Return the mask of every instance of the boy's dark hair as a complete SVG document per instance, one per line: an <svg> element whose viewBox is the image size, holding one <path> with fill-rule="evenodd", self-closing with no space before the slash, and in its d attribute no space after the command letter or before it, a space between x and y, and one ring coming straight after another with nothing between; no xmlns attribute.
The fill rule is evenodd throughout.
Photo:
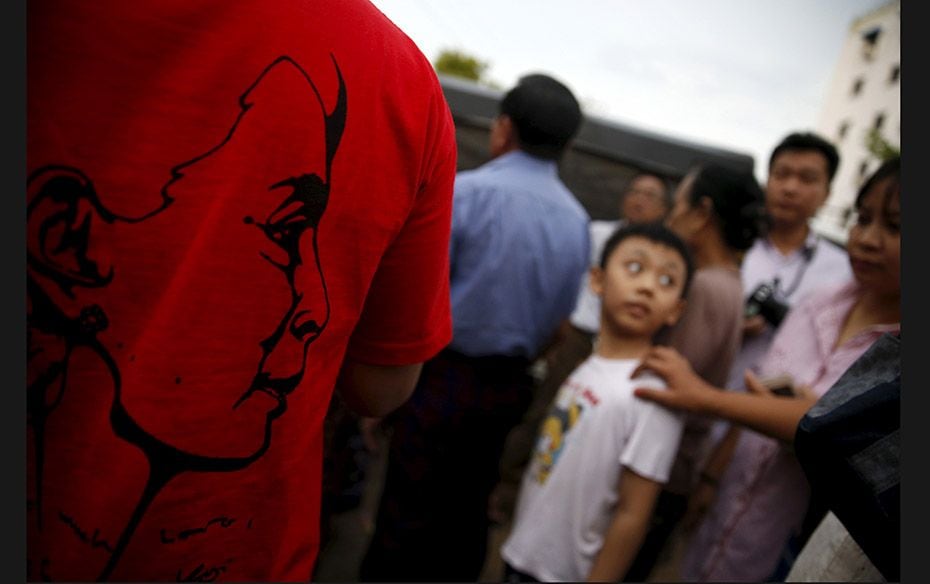
<svg viewBox="0 0 930 584"><path fill-rule="evenodd" d="M773 150L769 160L769 169L770 171L777 156L786 151L815 151L823 155L827 163L828 177L828 184L833 180L839 164L840 158L837 150L834 145L819 135L809 132L796 132L785 137Z"/></svg>
<svg viewBox="0 0 930 584"><path fill-rule="evenodd" d="M735 250L742 251L750 248L757 237L765 233L768 223L764 202L764 192L752 174L715 164L707 164L696 169L696 175L690 192L689 203L693 208L705 197L711 201L713 211L726 244Z"/></svg>
<svg viewBox="0 0 930 584"><path fill-rule="evenodd" d="M866 181L859 190L855 202L855 209L860 209L863 200L868 191L877 183L887 178L893 179L886 192L886 197L892 193L896 192L900 197L900 156L896 156L883 162L879 167Z"/></svg>
<svg viewBox="0 0 930 584"><path fill-rule="evenodd" d="M659 222L637 224L628 224L616 230L605 243L600 260L600 268L605 269L611 255L621 242L630 237L641 237L654 243L666 246L679 253L685 263L685 279L681 294L682 299L686 296L691 283L694 267L692 256L686 245L676 234Z"/></svg>
<svg viewBox="0 0 930 584"><path fill-rule="evenodd" d="M580 127L582 116L580 105L570 90L562 83L549 76L541 74L531 74L521 77L516 86L506 93L500 104L500 113L508 116L512 122L521 149L529 154L546 159L557 160Z"/></svg>

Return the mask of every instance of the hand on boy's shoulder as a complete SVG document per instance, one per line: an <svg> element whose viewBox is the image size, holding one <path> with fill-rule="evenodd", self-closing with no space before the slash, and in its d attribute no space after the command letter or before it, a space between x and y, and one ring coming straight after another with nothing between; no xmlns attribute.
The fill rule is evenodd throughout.
<svg viewBox="0 0 930 584"><path fill-rule="evenodd" d="M689 411L697 411L701 406L706 391L713 389L696 374L688 361L675 349L663 346L654 346L646 354L639 365L630 374L636 385L634 392L635 396L675 409L681 409ZM651 373L665 381L666 389L652 388L642 382L640 378Z"/></svg>
<svg viewBox="0 0 930 584"><path fill-rule="evenodd" d="M663 391L667 389L667 384L665 380L654 372L650 370L644 370L635 374L631 374L631 382L634 388L653 389L659 391Z"/></svg>
<svg viewBox="0 0 930 584"><path fill-rule="evenodd" d="M657 377L663 380L668 386L678 386L688 381L691 376L698 377L689 362L682 354L672 347L660 345L656 345L648 350L637 367L635 367L630 377L638 381L650 377Z"/></svg>

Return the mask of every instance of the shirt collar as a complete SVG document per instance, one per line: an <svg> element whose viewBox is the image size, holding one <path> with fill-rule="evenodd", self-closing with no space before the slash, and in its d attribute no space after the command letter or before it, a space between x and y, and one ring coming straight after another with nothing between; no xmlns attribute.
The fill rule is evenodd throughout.
<svg viewBox="0 0 930 584"><path fill-rule="evenodd" d="M848 315L860 293L859 284L853 279L831 294L824 295L811 304L813 317L817 324L818 337L817 342L823 354L827 355L832 352L839 336L843 321ZM856 341L861 338L876 338L887 332L895 333L900 331L900 323L890 323L886 324L877 324L867 327L848 340L846 344ZM837 321L831 324L831 320Z"/></svg>
<svg viewBox="0 0 930 584"><path fill-rule="evenodd" d="M809 228L807 236L801 248L792 252L788 257L806 253L812 256L820 240L820 236L811 228ZM775 246L770 237L766 236L763 241L770 253L774 253L782 257L780 250Z"/></svg>
<svg viewBox="0 0 930 584"><path fill-rule="evenodd" d="M544 159L529 154L521 150L517 149L501 155L491 160L488 164L492 166L530 168L540 169L553 175L557 175L557 162L553 160Z"/></svg>

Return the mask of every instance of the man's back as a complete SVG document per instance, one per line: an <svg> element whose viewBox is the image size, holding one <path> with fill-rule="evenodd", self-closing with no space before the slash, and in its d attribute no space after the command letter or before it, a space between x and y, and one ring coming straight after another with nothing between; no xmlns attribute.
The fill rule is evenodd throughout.
<svg viewBox="0 0 930 584"><path fill-rule="evenodd" d="M770 226L766 237L758 238L746 254L740 268L744 294L761 305L755 315L747 316L743 343L729 374L728 388L743 389L743 371L758 366L773 340L783 309L795 305L817 289L851 279L852 275L846 251L819 237L809 226L810 221L829 196L830 186L839 164L840 158L835 146L823 137L809 132L794 132L783 138L775 147L769 159L765 193L766 208ZM772 292L767 301L756 295L763 284Z"/></svg>
<svg viewBox="0 0 930 584"><path fill-rule="evenodd" d="M472 356L495 354L532 358L573 307L582 273L586 271L589 245L587 229L588 215L558 177L556 164L515 150L503 155L477 169L460 173L456 180L451 250L454 335L452 348Z"/></svg>
<svg viewBox="0 0 930 584"><path fill-rule="evenodd" d="M486 554L488 493L496 478L496 467L504 437L526 409L532 389L529 361L573 306L579 278L587 263L587 216L557 177L557 162L583 121L580 106L567 86L544 74L525 75L500 101L500 113L492 122L488 147L493 160L477 170L460 174L456 180L450 252L450 270L454 331L450 347L425 364L412 398L391 417L392 437L375 530L359 571L365 581L473 581L478 578Z"/></svg>
<svg viewBox="0 0 930 584"><path fill-rule="evenodd" d="M317 550L323 417L344 356L386 367L425 361L451 337L446 252L456 152L451 118L431 66L408 38L367 2L341 0L294 5L253 1L232 3L162 2L142 10L123 2L30 3L28 17L29 487L29 579L308 580Z"/></svg>

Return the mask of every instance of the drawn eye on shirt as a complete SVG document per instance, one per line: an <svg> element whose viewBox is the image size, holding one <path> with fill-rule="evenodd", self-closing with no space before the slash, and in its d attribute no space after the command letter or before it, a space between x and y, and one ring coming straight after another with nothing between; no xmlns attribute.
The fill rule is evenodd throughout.
<svg viewBox="0 0 930 584"><path fill-rule="evenodd" d="M273 243L285 251L289 252L294 249L302 233L306 231L307 227L305 223L306 220L297 214L292 214L282 218L269 217L269 222L262 224L258 224Z"/></svg>
<svg viewBox="0 0 930 584"><path fill-rule="evenodd" d="M287 254L286 260L276 259L280 255L274 251L260 251L261 256L280 270L288 272L301 262L300 247L302 237L308 229L316 229L327 203L328 193L326 186L318 176L306 174L298 177L290 177L271 186L269 190L291 189L291 193L261 223L251 216L245 216L245 222L260 228L270 242Z"/></svg>

